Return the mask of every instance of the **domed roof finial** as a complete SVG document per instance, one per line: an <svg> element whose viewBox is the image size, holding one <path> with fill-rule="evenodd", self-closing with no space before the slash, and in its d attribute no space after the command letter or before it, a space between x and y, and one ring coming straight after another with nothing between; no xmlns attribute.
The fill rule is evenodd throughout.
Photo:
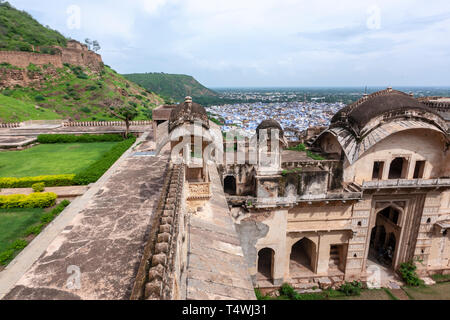
<svg viewBox="0 0 450 320"><path fill-rule="evenodd" d="M185 98L185 105L186 103L188 113L190 114L192 109L192 97L188 96L186 97Z"/></svg>

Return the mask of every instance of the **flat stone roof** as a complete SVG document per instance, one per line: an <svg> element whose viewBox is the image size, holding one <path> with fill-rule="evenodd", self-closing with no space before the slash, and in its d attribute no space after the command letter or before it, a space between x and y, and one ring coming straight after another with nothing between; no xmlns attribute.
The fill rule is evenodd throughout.
<svg viewBox="0 0 450 320"><path fill-rule="evenodd" d="M139 265L150 227L152 216L156 210L168 162L168 155L166 151L163 155L155 157L137 157L130 153L122 162L93 197L82 204L83 208L75 217L51 243L40 257L14 286L4 299L28 299L65 299L122 300L129 299ZM78 267L81 273L79 289L71 289L66 285L72 274L68 271L70 266ZM149 136L135 151L146 152L155 147Z"/></svg>

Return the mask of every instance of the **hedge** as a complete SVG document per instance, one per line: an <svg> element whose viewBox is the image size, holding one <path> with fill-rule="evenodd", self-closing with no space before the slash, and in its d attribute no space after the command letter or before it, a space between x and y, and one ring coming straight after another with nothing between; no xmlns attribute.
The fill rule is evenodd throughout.
<svg viewBox="0 0 450 320"><path fill-rule="evenodd" d="M116 161L120 158L122 154L132 146L136 140L134 136L121 142L114 146L111 150L107 152L98 160L92 164L84 170L75 176L74 181L75 185L85 185L96 182Z"/></svg>
<svg viewBox="0 0 450 320"><path fill-rule="evenodd" d="M33 193L29 195L0 195L0 209L21 208L45 208L53 206L56 202L57 196L55 193Z"/></svg>
<svg viewBox="0 0 450 320"><path fill-rule="evenodd" d="M44 183L46 187L63 186L68 186L73 185L73 181L75 176L74 174L67 174L65 175L51 175L31 177L15 178L11 177L7 178L0 178L0 188L29 188L33 185L37 183Z"/></svg>
<svg viewBox="0 0 450 320"><path fill-rule="evenodd" d="M125 140L120 134L89 134L75 135L53 134L42 134L38 136L37 141L42 144L68 143L81 143L104 142L117 142Z"/></svg>

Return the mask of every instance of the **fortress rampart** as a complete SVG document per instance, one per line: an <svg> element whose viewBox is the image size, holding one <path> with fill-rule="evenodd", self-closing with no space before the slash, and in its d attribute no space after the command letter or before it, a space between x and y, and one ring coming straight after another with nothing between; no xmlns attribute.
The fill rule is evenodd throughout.
<svg viewBox="0 0 450 320"><path fill-rule="evenodd" d="M31 52L9 51L0 51L0 63L7 63L20 68L26 68L31 64L41 66L51 64L57 68L62 68L64 63L80 66L88 67L94 71L100 71L103 65L102 59L100 55L92 51L88 50L88 48L80 43L75 41L69 41L69 42L66 48L60 47L54 47L57 51L55 55Z"/></svg>

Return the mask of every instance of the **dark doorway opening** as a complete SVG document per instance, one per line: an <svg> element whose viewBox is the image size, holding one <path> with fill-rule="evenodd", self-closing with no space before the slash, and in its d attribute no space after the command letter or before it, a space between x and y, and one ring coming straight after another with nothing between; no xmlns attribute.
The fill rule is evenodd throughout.
<svg viewBox="0 0 450 320"><path fill-rule="evenodd" d="M265 249L261 249L258 253L258 273L264 278L269 279L273 279L273 273L274 257L275 253L273 249L267 248L263 248Z"/></svg>
<svg viewBox="0 0 450 320"><path fill-rule="evenodd" d="M229 195L236 195L236 178L233 176L229 176L225 178L224 183L224 192Z"/></svg>

